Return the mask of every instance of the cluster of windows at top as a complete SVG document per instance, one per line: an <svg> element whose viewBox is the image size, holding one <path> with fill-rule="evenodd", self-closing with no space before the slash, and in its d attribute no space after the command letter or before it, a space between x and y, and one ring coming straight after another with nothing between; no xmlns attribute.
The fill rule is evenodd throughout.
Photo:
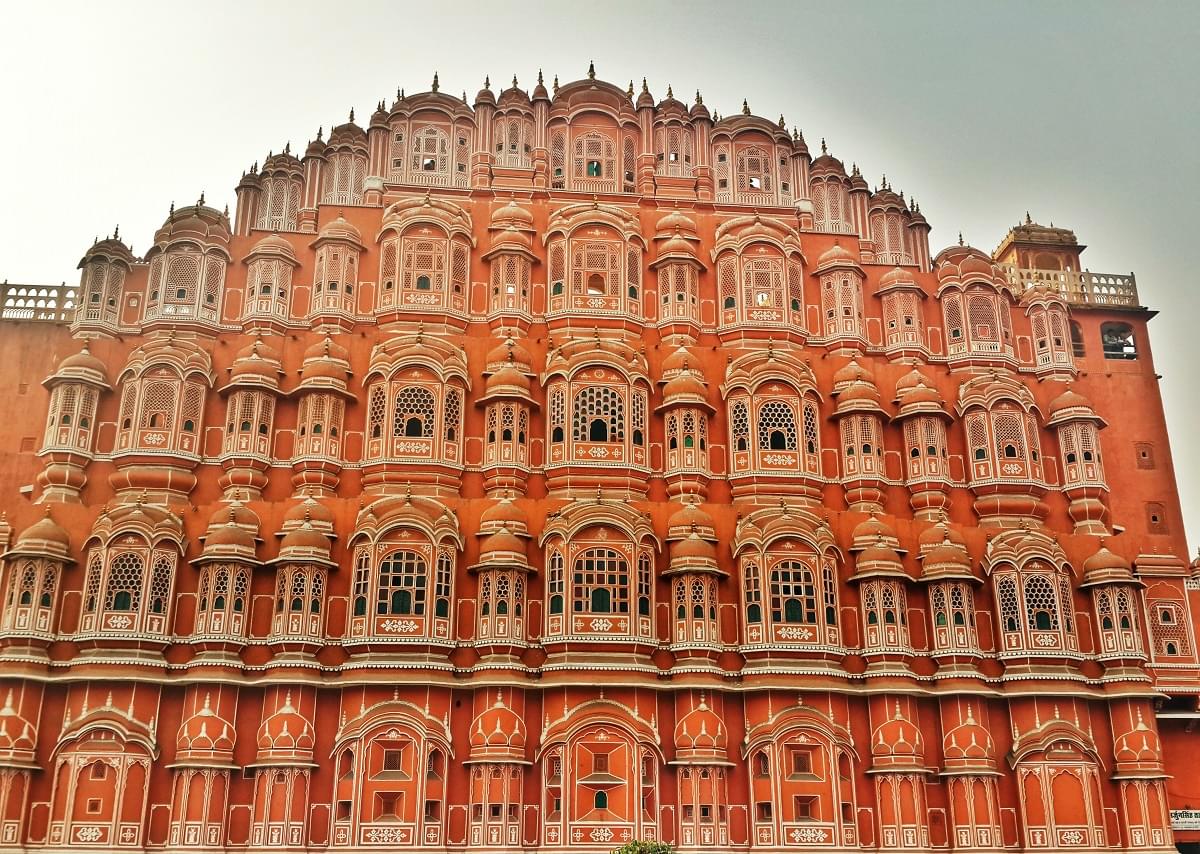
<svg viewBox="0 0 1200 854"><path fill-rule="evenodd" d="M321 162L317 197L322 204L361 205L367 171L378 170L386 183L465 188L470 186L471 161L476 133L474 127L466 123L450 127L412 121L392 126L386 161L372 166L367 152L352 145L333 145ZM546 143L552 190L630 194L638 192L637 161L642 145L637 133L597 125L555 126L548 129ZM715 142L706 159L712 166L716 201L765 205L789 205L802 195L793 191L800 174L792 146L755 133ZM303 177L297 169L265 170L260 181L262 195L255 224L257 228L288 230L293 227L302 195ZM524 115L499 115L492 126L492 165L508 169L533 169L533 121ZM656 176L691 178L695 173L697 150L692 129L679 123L657 128L652 137ZM843 199L847 178L839 175L838 193L826 207L824 187L821 183L822 212L828 211L831 231L849 231L842 221L852 215L848 199Z"/></svg>
<svg viewBox="0 0 1200 854"><path fill-rule="evenodd" d="M719 648L731 642L749 650L778 647L831 652L855 644L868 653L916 655L910 621L928 610L928 655L1082 656L1076 613L1087 613L1072 585L1072 568L1037 557L998 563L991 572L994 649L989 651L978 630L978 608L990 608L980 584L954 577L929 581L924 594L900 577L876 577L859 582L859 607L844 609L836 553L797 537L738 551L737 582L722 582L710 573L689 570L665 579L654 567L659 555L653 544L600 523L568 539L553 533L547 541L542 600L533 612L544 620L541 631L526 623L536 594L525 571L503 564L478 566L478 593L466 601L456 592L459 549L412 529L396 530L374 543L354 546L346 644L370 640L452 644L458 631L481 645L525 643L539 633L544 644L580 636L616 642L657 643L659 620L674 647ZM173 632L189 634L202 649L206 640L245 642L251 637L251 564L230 559L200 565L192 626L174 625L180 553L177 543L150 544L131 531L90 547L74 636L83 643L133 635L168 642ZM1188 605L1176 589L1159 583L1142 593L1130 584L1116 582L1089 589L1095 624L1092 653L1108 659L1144 658L1144 630L1154 659L1193 656ZM44 557L8 560L4 575L0 634L51 639L72 629L58 625L62 564ZM258 642L323 644L330 582L325 567L297 557L277 565L269 633ZM737 601L741 619L734 639L719 622L723 588ZM474 632L454 612L466 608ZM926 596L928 608L911 607Z"/></svg>

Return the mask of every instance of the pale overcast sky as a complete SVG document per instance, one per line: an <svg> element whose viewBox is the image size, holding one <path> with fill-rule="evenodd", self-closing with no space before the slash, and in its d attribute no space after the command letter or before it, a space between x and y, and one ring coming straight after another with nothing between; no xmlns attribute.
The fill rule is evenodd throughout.
<svg viewBox="0 0 1200 854"><path fill-rule="evenodd" d="M669 82L685 101L699 88L711 110L733 112L746 97L756 113L799 125L814 150L824 136L837 156L858 164L873 185L884 172L894 187L916 197L932 226L934 251L963 236L989 252L1028 209L1036 220L1072 227L1088 248L1083 259L1091 271L1135 272L1143 302L1162 312L1150 325L1164 392L1178 478L1193 545L1200 532L1200 397L1197 288L1192 280L1200 232L1200 10L1200 3L1004 2L707 2L500 3L208 2L15 3L4 7L0 52L0 251L0 279L29 282L76 280L75 264L88 245L116 225L140 255L172 202L191 203L204 189L209 204L234 206L234 186L244 168L290 141L300 151L321 124L328 130L355 106L362 120L397 88L425 91L436 69L444 91L476 93L487 73L500 88L515 74L528 89L540 67L565 81L580 78L593 58L600 77L622 84L645 77L659 98Z"/></svg>

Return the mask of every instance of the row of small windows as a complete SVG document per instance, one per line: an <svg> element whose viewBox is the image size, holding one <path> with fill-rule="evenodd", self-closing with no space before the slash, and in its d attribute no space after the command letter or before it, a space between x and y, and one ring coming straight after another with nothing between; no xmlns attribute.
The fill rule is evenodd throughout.
<svg viewBox="0 0 1200 854"><path fill-rule="evenodd" d="M742 563L742 592L749 642L758 642L757 627L773 626L778 641L818 643L839 624L837 579L831 561L771 557L763 599L757 559ZM89 557L80 629L165 633L175 560L168 551L94 550ZM547 595L550 618L564 614L568 598L572 615L652 616L653 569L650 554L642 551L633 562L615 548L600 546L583 549L571 562L571 575L564 577L564 556L555 548L548 557ZM1072 587L1066 573L1034 560L1021 568L1001 567L994 576L997 615L1005 640L1000 650L1077 651ZM439 552L432 575L427 557L403 548L383 555L374 574L364 552L358 558L352 593L354 616L448 619L452 600L452 557ZM1141 654L1140 614L1148 613L1151 638L1158 655L1191 655L1190 626L1182 603L1160 599L1147 601L1144 613L1139 595L1120 586L1093 590L1100 632L1136 632L1117 647L1105 635L1103 653L1122 649ZM244 633L250 581L249 569L235 564L209 564L200 571L196 634ZM51 631L50 620L59 569L48 561L9 564L0 629ZM971 628L967 643L935 637L935 648L977 648L975 606L970 584L944 581L930 587L930 611L934 627ZM309 565L289 565L280 569L274 604L275 614L320 615L324 596L325 570ZM899 627L907 645L907 607L904 583L886 579L862 585L863 625ZM481 580L481 617L523 615L524 579L489 572ZM685 586L676 588L676 618L717 621L717 591L702 578L683 579ZM717 640L716 633L696 635L697 641ZM306 631L319 641L319 621ZM869 634L863 648L878 644ZM33 607L41 610L36 621L30 620ZM295 633L276 624L275 633ZM217 618L228 615L225 629ZM502 582L493 595L490 584Z"/></svg>

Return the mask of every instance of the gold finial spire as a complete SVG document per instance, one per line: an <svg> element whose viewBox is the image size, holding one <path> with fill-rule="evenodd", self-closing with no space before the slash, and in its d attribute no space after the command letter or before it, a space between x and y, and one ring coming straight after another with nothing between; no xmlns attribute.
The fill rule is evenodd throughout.
<svg viewBox="0 0 1200 854"><path fill-rule="evenodd" d="M432 82L432 86L431 91L435 93L439 91L440 87L439 78L438 72L435 70Z"/></svg>
<svg viewBox="0 0 1200 854"><path fill-rule="evenodd" d="M742 115L751 115L750 109L748 105L748 100L744 98L742 108Z"/></svg>
<svg viewBox="0 0 1200 854"><path fill-rule="evenodd" d="M594 65L594 61L589 61L589 65L587 75L588 79L595 79L596 73Z"/></svg>

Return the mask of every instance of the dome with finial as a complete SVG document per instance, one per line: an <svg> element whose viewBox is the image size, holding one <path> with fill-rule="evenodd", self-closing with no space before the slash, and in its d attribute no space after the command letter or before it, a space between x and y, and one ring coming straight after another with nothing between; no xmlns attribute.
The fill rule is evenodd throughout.
<svg viewBox="0 0 1200 854"><path fill-rule="evenodd" d="M387 128L388 124L389 112L387 108L385 99L381 99L377 104L375 109L371 116L369 126L372 128Z"/></svg>
<svg viewBox="0 0 1200 854"><path fill-rule="evenodd" d="M1102 538L1099 549L1083 561L1083 575L1080 588L1108 584L1118 584L1144 586L1133 574L1130 562L1121 556L1109 550Z"/></svg>
<svg viewBox="0 0 1200 854"><path fill-rule="evenodd" d="M314 529L332 538L336 537L334 529L335 516L333 511L310 494L306 494L302 501L294 504L286 511L281 522L280 527L283 532L287 532L295 528L300 527L306 522L310 523Z"/></svg>
<svg viewBox="0 0 1200 854"><path fill-rule="evenodd" d="M1114 741L1114 758L1118 764L1127 767L1133 765L1155 770L1160 770L1162 759L1162 747L1160 738L1157 732L1145 722L1142 712L1139 708L1135 716L1135 722L1132 729L1119 735Z"/></svg>
<svg viewBox="0 0 1200 854"><path fill-rule="evenodd" d="M1089 400L1068 384L1067 388L1050 402L1047 412L1046 428L1074 421L1092 421L1103 425L1104 421L1098 416Z"/></svg>
<svg viewBox="0 0 1200 854"><path fill-rule="evenodd" d="M890 545L885 537L881 536L875 542L857 553L855 559L855 572L849 580L858 581L874 578L884 578L889 577L906 579L910 577L902 562L899 553Z"/></svg>
<svg viewBox="0 0 1200 854"><path fill-rule="evenodd" d="M711 114L708 108L704 103L701 93L697 89L693 104L689 111L689 115L693 120L700 119L711 120Z"/></svg>
<svg viewBox="0 0 1200 854"><path fill-rule="evenodd" d="M260 338L255 338L251 343L239 349L230 368L230 383L225 387L258 387L273 390L279 390L279 377L283 372L278 352Z"/></svg>
<svg viewBox="0 0 1200 854"><path fill-rule="evenodd" d="M292 692L288 691L282 704L262 721L257 734L257 753L256 760L259 764L302 762L312 762L315 737L313 726L292 704Z"/></svg>
<svg viewBox="0 0 1200 854"><path fill-rule="evenodd" d="M852 355L848 363L835 371L832 377L832 393L834 397L853 384L859 382L868 382L874 384L873 376L870 371L860 364L856 356Z"/></svg>
<svg viewBox="0 0 1200 854"><path fill-rule="evenodd" d="M532 373L533 358L529 350L519 341L509 336L502 342L491 348L488 352L485 359L485 371L496 371L511 364L524 373Z"/></svg>
<svg viewBox="0 0 1200 854"><path fill-rule="evenodd" d="M670 379L686 370L690 370L691 363L696 359L686 346L681 345L665 357L662 363L661 373L664 380Z"/></svg>
<svg viewBox="0 0 1200 854"><path fill-rule="evenodd" d="M873 512L869 517L856 525L852 531L849 551L861 551L882 541L895 550L901 551L899 539L892 527L882 520Z"/></svg>
<svg viewBox="0 0 1200 854"><path fill-rule="evenodd" d="M335 126L331 131L328 142L329 147L346 147L359 148L365 151L367 142L367 132L355 122L355 111L351 107L347 122Z"/></svg>
<svg viewBox="0 0 1200 854"><path fill-rule="evenodd" d="M530 95L524 90L520 88L517 76L513 74L510 86L501 93L498 100L498 106L504 110L520 109L529 114L531 103Z"/></svg>
<svg viewBox="0 0 1200 854"><path fill-rule="evenodd" d="M687 235L694 236L698 234L698 228L696 222L682 211L674 207L658 220L655 226L656 233L660 235L670 235L677 231Z"/></svg>
<svg viewBox="0 0 1200 854"><path fill-rule="evenodd" d="M945 401L940 392L920 371L914 368L911 372L903 377L897 383L895 401L899 406L897 418L903 418L918 414L931 414L949 418L945 408Z"/></svg>
<svg viewBox="0 0 1200 854"><path fill-rule="evenodd" d="M662 392L663 400L660 409L673 406L698 406L711 412L715 410L707 400L707 384L702 375L686 366L664 383Z"/></svg>
<svg viewBox="0 0 1200 854"><path fill-rule="evenodd" d="M43 382L49 386L63 382L72 381L83 382L106 389L110 387L108 383L105 363L91 353L89 341L85 340L80 351L64 358L59 362L55 372Z"/></svg>
<svg viewBox="0 0 1200 854"><path fill-rule="evenodd" d="M197 561L229 560L243 562L256 562L256 545L254 535L234 521L232 512L227 512L228 519L225 523L210 526L204 537L204 547Z"/></svg>
<svg viewBox="0 0 1200 854"><path fill-rule="evenodd" d="M315 526L310 518L306 518L302 523L288 531L280 542L278 556L270 563L285 562L312 562L331 566L336 565L330 558L332 545L329 537Z"/></svg>
<svg viewBox="0 0 1200 854"><path fill-rule="evenodd" d="M549 100L549 94L544 84L543 72L539 68L536 84L532 92L531 100Z"/></svg>
<svg viewBox="0 0 1200 854"><path fill-rule="evenodd" d="M211 707L211 694L206 693L202 707L183 720L177 735L175 763L186 764L200 760L205 761L217 760L228 763L232 762L232 752L234 747L235 729L230 722L217 714Z"/></svg>
<svg viewBox="0 0 1200 854"><path fill-rule="evenodd" d="M880 277L880 283L879 292L889 291L906 287L912 289L919 289L911 271L901 267L897 266Z"/></svg>
<svg viewBox="0 0 1200 854"><path fill-rule="evenodd" d="M256 513L244 504L242 500L235 499L226 504L221 504L211 514L208 521L208 528L214 528L232 522L250 532L253 536L257 537L259 531L260 521Z"/></svg>
<svg viewBox="0 0 1200 854"><path fill-rule="evenodd" d="M301 177L303 173L303 167L301 163L291 152L290 143L287 143L281 152L269 155L264 161L259 174L263 175L279 173Z"/></svg>
<svg viewBox="0 0 1200 854"><path fill-rule="evenodd" d="M555 86L550 113L551 118L567 117L587 109L596 109L614 116L620 121L637 122L637 115L633 101L633 95L627 88L599 79L596 74L594 64L591 63L584 78Z"/></svg>
<svg viewBox="0 0 1200 854"><path fill-rule="evenodd" d="M505 204L493 210L491 214L490 223L491 227L500 227L518 230L527 230L533 228L534 218L532 213L527 209L518 205L515 199L509 199Z"/></svg>
<svg viewBox="0 0 1200 854"><path fill-rule="evenodd" d="M532 388L532 379L513 363L507 363L495 371L490 373L486 380L484 395L480 398L479 402L483 403L500 398L520 399L530 402L534 402L531 392Z"/></svg>
<svg viewBox="0 0 1200 854"><path fill-rule="evenodd" d="M693 530L684 538L670 543L669 548L670 559L668 574L703 572L726 574L720 567L715 545L702 537L698 530Z"/></svg>
<svg viewBox="0 0 1200 854"><path fill-rule="evenodd" d="M518 505L508 497L504 497L484 510L480 517L479 530L480 534L493 533L504 529L513 534L528 535L528 523L525 515Z"/></svg>
<svg viewBox="0 0 1200 854"><path fill-rule="evenodd" d="M11 763L24 767L34 762L36 746L36 728L30 720L21 714L14 704L15 700L13 689L9 688L5 696L4 704L0 709L0 759L4 759L6 765Z"/></svg>
<svg viewBox="0 0 1200 854"><path fill-rule="evenodd" d="M863 371L856 379L838 388L835 384L835 390L831 393L838 399L834 414L838 416L853 413L869 413L886 414L881 402L881 394L871 375Z"/></svg>
<svg viewBox="0 0 1200 854"><path fill-rule="evenodd" d="M475 97L474 104L477 109L482 105L487 105L496 106L496 95L491 91L490 75L485 75L485 79L482 87L477 93ZM515 76L514 78L514 86L515 84Z"/></svg>
<svg viewBox="0 0 1200 854"><path fill-rule="evenodd" d="M519 536L505 526L501 526L498 530L485 536L480 543L479 565L527 566L527 550L525 541Z"/></svg>
<svg viewBox="0 0 1200 854"><path fill-rule="evenodd" d="M821 142L821 155L814 159L810 167L810 174L813 178L833 176L846 178L847 174L843 162L829 153L827 148L826 141L822 137Z"/></svg>
<svg viewBox="0 0 1200 854"><path fill-rule="evenodd" d="M690 501L684 499L681 507L668 517L666 540L671 541L686 539L694 532L707 539L715 539L715 524L711 515L701 508L700 504L694 498Z"/></svg>
<svg viewBox="0 0 1200 854"><path fill-rule="evenodd" d="M965 719L959 724L946 732L943 739L943 753L947 768L989 770L995 767L994 750L994 743L990 733L974 716L972 706L968 703Z"/></svg>
<svg viewBox="0 0 1200 854"><path fill-rule="evenodd" d="M344 394L350 394L347 382L350 375L349 352L328 335L305 350L301 367L299 389L324 389L331 390Z"/></svg>
<svg viewBox="0 0 1200 854"><path fill-rule="evenodd" d="M907 209L902 196L893 191L885 176L884 176L880 187L870 197L869 204L870 210L886 210L903 212Z"/></svg>
<svg viewBox="0 0 1200 854"><path fill-rule="evenodd" d="M318 236L319 242L334 241L348 242L362 248L363 244L360 231L340 214L320 229Z"/></svg>
<svg viewBox="0 0 1200 854"><path fill-rule="evenodd" d="M281 260L297 268L300 263L290 242L279 234L273 233L267 235L255 243L246 257L247 262L260 259Z"/></svg>
<svg viewBox="0 0 1200 854"><path fill-rule="evenodd" d="M1007 280L988 254L970 245L962 244L949 247L938 253L933 262L933 267L939 282L942 286L957 284L961 286L974 282L982 282L1007 288Z"/></svg>
<svg viewBox="0 0 1200 854"><path fill-rule="evenodd" d="M848 187L850 192L854 194L864 194L869 195L870 189L869 185L856 163L852 165L848 178Z"/></svg>
<svg viewBox="0 0 1200 854"><path fill-rule="evenodd" d="M176 208L173 206L167 218L154 235L154 243L147 255L147 260L173 243L182 241L207 246L218 246L223 249L228 246L231 238L231 226L228 216L217 210L204 204L204 198L202 193L199 201L193 205Z"/></svg>
<svg viewBox="0 0 1200 854"><path fill-rule="evenodd" d="M523 718L503 702L502 693L498 688L495 701L474 718L470 726L470 760L475 761L524 761L527 738L526 726Z"/></svg>
<svg viewBox="0 0 1200 854"><path fill-rule="evenodd" d="M900 701L898 699L889 718L876 728L871 737L871 748L873 767L921 767L921 735L917 727L903 714Z"/></svg>
<svg viewBox="0 0 1200 854"><path fill-rule="evenodd" d="M852 268L861 269L857 259L854 254L845 248L839 243L835 243L832 247L819 256L817 263L816 271L820 272L842 268Z"/></svg>
<svg viewBox="0 0 1200 854"><path fill-rule="evenodd" d="M646 78L643 78L640 92L637 96L635 105L638 109L651 108L655 107L655 101L648 88Z"/></svg>
<svg viewBox="0 0 1200 854"><path fill-rule="evenodd" d="M316 137L310 141L305 151L305 158L318 157L323 156L327 149L327 145L323 137L323 127L319 127Z"/></svg>
<svg viewBox="0 0 1200 854"><path fill-rule="evenodd" d="M708 705L704 694L702 693L697 704L677 721L673 735L677 761L700 764L728 764L728 732L719 715Z"/></svg>
<svg viewBox="0 0 1200 854"><path fill-rule="evenodd" d="M918 538L919 551L923 554L947 540L953 544L959 546L965 550L967 546L966 540L958 530L950 525L943 519L922 531Z"/></svg>
<svg viewBox="0 0 1200 854"><path fill-rule="evenodd" d="M950 580L968 580L973 581L980 580L969 555L964 546L951 540L948 530L943 530L943 538L941 543L932 546L920 554L919 558L922 568L921 581Z"/></svg>
<svg viewBox="0 0 1200 854"><path fill-rule="evenodd" d="M130 269L137 259L133 255L130 249L119 236L119 226L114 229L113 234L95 242L85 253L76 267L80 269L94 262L113 263L119 263Z"/></svg>
<svg viewBox="0 0 1200 854"><path fill-rule="evenodd" d="M57 562L73 562L69 533L52 518L50 506L46 504L43 517L27 528L18 536L14 545L3 557L27 556L32 557L44 557Z"/></svg>

